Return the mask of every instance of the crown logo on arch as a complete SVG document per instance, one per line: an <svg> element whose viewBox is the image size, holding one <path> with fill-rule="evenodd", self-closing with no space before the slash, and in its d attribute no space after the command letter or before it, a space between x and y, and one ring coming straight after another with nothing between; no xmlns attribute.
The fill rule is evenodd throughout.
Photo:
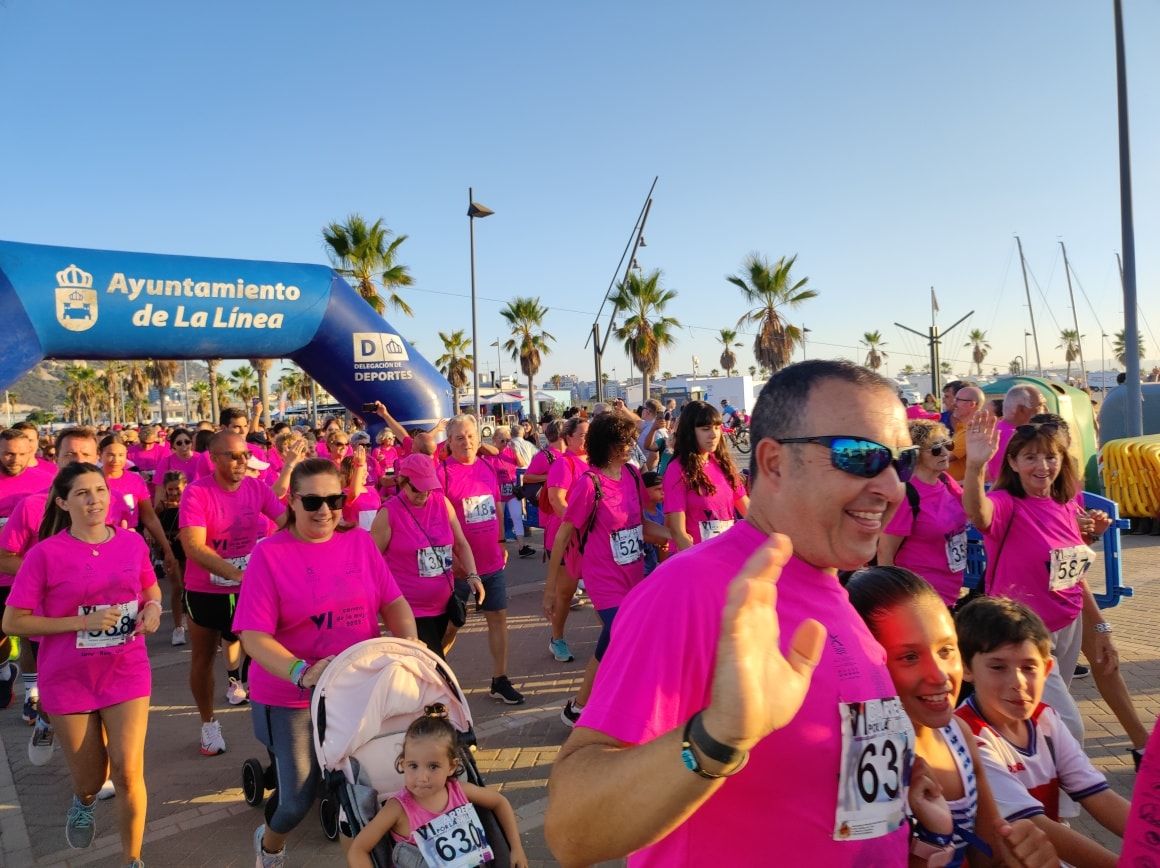
<svg viewBox="0 0 1160 868"><path fill-rule="evenodd" d="M98 297L93 285L93 276L73 263L56 273L57 285L55 293L56 316L59 324L67 330L79 332L88 330L96 323L98 315Z"/></svg>

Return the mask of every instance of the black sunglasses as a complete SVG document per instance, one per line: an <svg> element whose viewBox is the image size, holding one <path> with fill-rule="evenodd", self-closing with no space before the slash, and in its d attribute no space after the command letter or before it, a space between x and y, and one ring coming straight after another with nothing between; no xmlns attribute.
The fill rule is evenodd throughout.
<svg viewBox="0 0 1160 868"><path fill-rule="evenodd" d="M298 495L304 509L309 512L317 512L324 502L332 512L338 512L344 507L347 497L346 493L341 493L327 496L315 495Z"/></svg>
<svg viewBox="0 0 1160 868"><path fill-rule="evenodd" d="M783 444L811 443L823 446L830 450L832 467L855 476L868 479L875 477L892 465L903 483L909 480L913 473L921 449L914 446L897 449L860 437L838 435L827 436L784 438L776 441Z"/></svg>
<svg viewBox="0 0 1160 868"><path fill-rule="evenodd" d="M944 441L929 447L930 454L934 457L940 457L944 450L949 454L953 454L954 452L953 442L949 441Z"/></svg>

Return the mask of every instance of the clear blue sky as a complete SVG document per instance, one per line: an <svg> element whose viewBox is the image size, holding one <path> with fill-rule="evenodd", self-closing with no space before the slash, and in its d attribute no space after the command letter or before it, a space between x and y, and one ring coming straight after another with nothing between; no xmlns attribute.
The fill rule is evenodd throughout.
<svg viewBox="0 0 1160 868"><path fill-rule="evenodd" d="M973 307L976 315L947 341L965 371L967 327L987 329L997 366L1021 352L1028 320L1012 233L1023 235L1044 362L1063 362L1057 333L1071 321L1057 239L1066 240L1074 268L1108 334L1123 326L1114 254L1120 247L1112 3L1075 0L931 2L778 2L390 3L380 0L195 3L0 0L0 238L52 244L322 263L321 225L358 211L410 236L400 252L414 275L414 319L387 317L431 359L439 353L437 330L470 329L466 188L497 212L476 227L481 369L494 364L500 301L537 294L551 309L546 326L558 339L542 370L592 375L585 337L653 176L660 175L641 262L680 294L671 311L685 327L661 368L686 371L695 353L708 370L720 353L712 337L744 312L740 294L724 281L750 251L799 255L797 269L821 295L790 316L810 327L809 353L863 358L856 345L864 330L882 330L892 369L921 361L922 346L892 322L925 328L934 284L946 326ZM1149 359L1159 358L1160 169L1160 3L1126 0L1139 281ZM1099 357L1099 326L1076 286L1087 355ZM623 353L610 349L605 369L627 374ZM750 336L738 364L752 365Z"/></svg>

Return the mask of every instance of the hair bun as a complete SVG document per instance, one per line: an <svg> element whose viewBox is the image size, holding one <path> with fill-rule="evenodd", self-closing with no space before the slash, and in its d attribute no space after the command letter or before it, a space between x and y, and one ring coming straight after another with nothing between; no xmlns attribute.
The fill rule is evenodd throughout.
<svg viewBox="0 0 1160 868"><path fill-rule="evenodd" d="M436 703L431 705L426 706L424 710L424 715L430 717L445 719L448 717L448 709L441 703Z"/></svg>

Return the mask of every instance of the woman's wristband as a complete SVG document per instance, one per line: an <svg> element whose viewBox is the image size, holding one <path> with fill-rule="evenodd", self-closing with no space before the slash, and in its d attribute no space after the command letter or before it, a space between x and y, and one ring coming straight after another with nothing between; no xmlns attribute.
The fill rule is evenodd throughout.
<svg viewBox="0 0 1160 868"><path fill-rule="evenodd" d="M301 680L303 676L309 667L305 661L297 658L291 665L288 672L288 679L298 687L302 687Z"/></svg>
<svg viewBox="0 0 1160 868"><path fill-rule="evenodd" d="M161 610L162 606L159 600L154 599L146 600L142 606L142 611L151 605L157 606L158 609Z"/></svg>

